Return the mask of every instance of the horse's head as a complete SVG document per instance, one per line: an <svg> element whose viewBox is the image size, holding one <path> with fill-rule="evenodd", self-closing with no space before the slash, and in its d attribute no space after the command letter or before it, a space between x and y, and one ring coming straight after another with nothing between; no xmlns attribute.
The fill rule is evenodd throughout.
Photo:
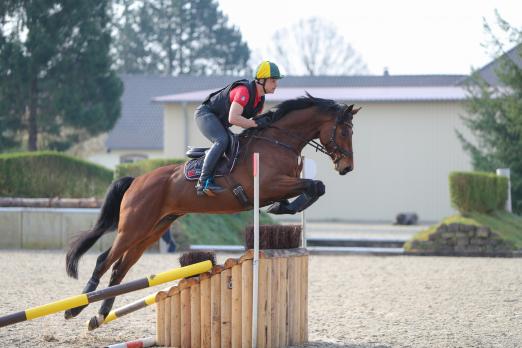
<svg viewBox="0 0 522 348"><path fill-rule="evenodd" d="M354 108L354 105L346 106L344 105L336 110L332 117L320 127L319 139L326 150L327 154L331 157L335 166L335 170L339 172L340 175L344 175L353 170L354 165L352 141L353 129L353 117L361 108Z"/></svg>

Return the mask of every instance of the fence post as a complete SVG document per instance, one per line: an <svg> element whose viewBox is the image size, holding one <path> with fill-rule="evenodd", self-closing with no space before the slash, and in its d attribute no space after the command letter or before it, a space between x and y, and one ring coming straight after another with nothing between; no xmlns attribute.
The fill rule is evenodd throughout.
<svg viewBox="0 0 522 348"><path fill-rule="evenodd" d="M510 169L508 168L500 168L496 169L496 175L501 176L503 176L507 177L508 183L508 190L506 203L505 207L506 211L510 212L511 214L512 210L511 191L510 173Z"/></svg>

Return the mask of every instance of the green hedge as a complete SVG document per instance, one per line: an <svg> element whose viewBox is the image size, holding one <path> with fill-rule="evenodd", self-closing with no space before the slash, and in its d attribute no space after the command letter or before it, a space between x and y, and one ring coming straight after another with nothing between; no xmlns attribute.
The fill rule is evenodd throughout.
<svg viewBox="0 0 522 348"><path fill-rule="evenodd" d="M496 174L481 172L452 172L449 176L451 202L453 207L463 213L475 212L484 213L490 213L494 211L503 209L507 199L507 195L508 181L506 177L498 176Z"/></svg>
<svg viewBox="0 0 522 348"><path fill-rule="evenodd" d="M117 166L114 172L114 180L125 176L129 176L136 177L142 175L155 169L160 167L165 166L172 164L178 164L182 163L186 161L185 159L147 159L149 160L144 160L133 163L121 164Z"/></svg>
<svg viewBox="0 0 522 348"><path fill-rule="evenodd" d="M56 152L25 152L21 153L0 154L0 196L17 197L40 197L44 198L51 197L76 198L91 197L103 197L113 178L113 172L101 166Z"/></svg>

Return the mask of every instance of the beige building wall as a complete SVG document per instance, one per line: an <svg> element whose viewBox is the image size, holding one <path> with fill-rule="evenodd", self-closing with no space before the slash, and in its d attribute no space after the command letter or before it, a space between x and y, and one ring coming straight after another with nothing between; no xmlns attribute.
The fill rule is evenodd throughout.
<svg viewBox="0 0 522 348"><path fill-rule="evenodd" d="M317 178L323 180L326 186L326 194L306 212L308 217L318 219L330 217L346 220L393 221L398 212L416 212L422 221L435 221L455 212L450 205L448 179L449 172L457 170L471 170L470 158L463 150L455 132L456 128L469 137L459 117L464 111L461 103L424 102L420 103L371 103L362 104L363 108L354 121L354 153L355 168L353 172L343 176L334 174L331 161L319 153L314 153L314 149L307 149L304 154L316 160L318 167Z"/></svg>
<svg viewBox="0 0 522 348"><path fill-rule="evenodd" d="M164 105L165 110L164 119L164 141L165 145L164 149L166 157L180 158L185 157L185 153L188 145L196 147L207 147L212 144L201 134L195 123L194 116L195 109L201 104L168 104ZM242 128L232 127L231 130L236 133L241 132ZM265 110L273 106L267 103ZM185 139L184 134L187 134L187 139Z"/></svg>
<svg viewBox="0 0 522 348"><path fill-rule="evenodd" d="M358 105L364 107L354 119L354 135L355 171L342 177L334 171L331 160L325 155L316 152L310 147L305 148L304 154L316 161L318 168L317 178L326 184L326 195L307 210L307 217L316 220L328 219L393 222L397 213L404 212L416 212L422 221L434 221L454 213L449 200L448 176L451 171L471 169L470 159L463 149L455 134L456 128L469 136L459 117L465 113L461 102L400 102L395 103L363 103ZM170 157L183 157L186 144L197 146L208 146L208 142L199 132L194 122L193 114L197 104L182 106L178 104L166 104L165 109L165 156ZM184 138L185 126L187 126L188 141Z"/></svg>

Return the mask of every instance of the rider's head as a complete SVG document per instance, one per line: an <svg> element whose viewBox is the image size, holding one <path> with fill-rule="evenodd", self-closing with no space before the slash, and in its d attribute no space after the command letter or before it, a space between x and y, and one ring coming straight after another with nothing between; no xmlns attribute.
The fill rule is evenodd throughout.
<svg viewBox="0 0 522 348"><path fill-rule="evenodd" d="M278 80L283 78L283 75L281 75L278 67L275 63L268 61L264 61L256 68L255 78L256 82L262 86L265 93L274 93L275 89L277 88Z"/></svg>

